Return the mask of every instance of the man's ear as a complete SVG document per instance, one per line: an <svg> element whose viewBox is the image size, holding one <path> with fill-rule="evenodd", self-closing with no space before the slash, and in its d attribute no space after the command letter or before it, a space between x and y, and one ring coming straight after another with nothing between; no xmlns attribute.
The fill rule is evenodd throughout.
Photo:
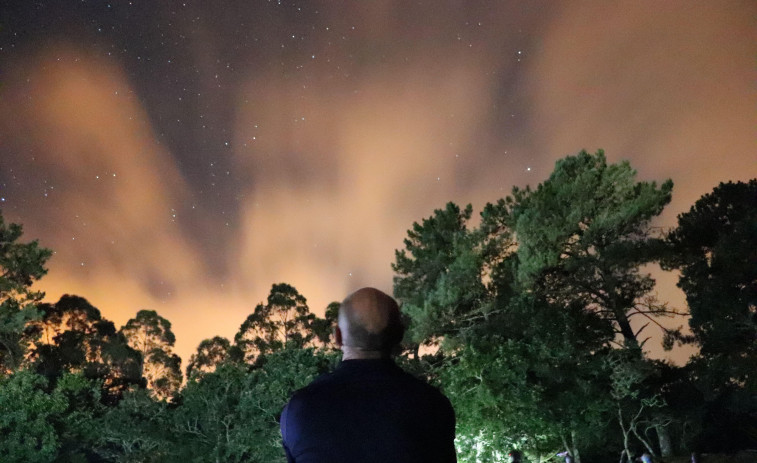
<svg viewBox="0 0 757 463"><path fill-rule="evenodd" d="M343 344L342 334L341 330L338 325L334 327L333 331L333 335L335 343L340 348Z"/></svg>

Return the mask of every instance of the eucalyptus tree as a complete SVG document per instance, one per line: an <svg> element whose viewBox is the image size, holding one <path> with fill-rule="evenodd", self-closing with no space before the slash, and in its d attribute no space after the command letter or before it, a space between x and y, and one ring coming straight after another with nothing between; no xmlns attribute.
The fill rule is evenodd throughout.
<svg viewBox="0 0 757 463"><path fill-rule="evenodd" d="M177 392L182 383L181 360L173 351L175 336L171 329L171 323L155 311L147 310L141 310L120 329L120 333L124 335L130 346L141 354L143 359L143 375L147 381L147 387L155 397L162 400L170 398Z"/></svg>
<svg viewBox="0 0 757 463"><path fill-rule="evenodd" d="M136 386L142 386L142 360L140 354L129 346L124 336L118 332L112 322L102 317L99 310L82 297L70 295L64 295L54 304L45 303L38 305L43 317L33 326L43 334L34 344L30 354L30 362L35 370L53 381L61 377L67 372L80 372L87 378L101 381L103 403L116 404L124 391Z"/></svg>
<svg viewBox="0 0 757 463"><path fill-rule="evenodd" d="M265 304L259 303L242 324L234 339L234 344L241 354L243 362L252 363L258 360L261 356L275 352L289 346L299 348L310 345L316 336L312 329L312 324L316 317L310 311L305 298L293 286L283 283L273 285Z"/></svg>
<svg viewBox="0 0 757 463"><path fill-rule="evenodd" d="M232 348L231 344L228 339L220 336L215 337L203 340L198 346L196 351L190 358L187 367L186 376L189 381L208 373L215 371L218 366L231 360Z"/></svg>
<svg viewBox="0 0 757 463"><path fill-rule="evenodd" d="M330 303L325 310L324 318L316 317L311 321L310 327L318 343L323 346L328 346L333 345L332 335L337 322L339 309L341 304L335 301Z"/></svg>

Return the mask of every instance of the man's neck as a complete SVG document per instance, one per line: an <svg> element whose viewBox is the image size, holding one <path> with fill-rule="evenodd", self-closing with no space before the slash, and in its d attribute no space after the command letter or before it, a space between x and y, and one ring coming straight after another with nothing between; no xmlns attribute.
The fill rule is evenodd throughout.
<svg viewBox="0 0 757 463"><path fill-rule="evenodd" d="M386 353L381 351L369 350L364 350L348 346L342 346L341 350L343 351L342 361L349 360L383 359L387 359L391 357Z"/></svg>

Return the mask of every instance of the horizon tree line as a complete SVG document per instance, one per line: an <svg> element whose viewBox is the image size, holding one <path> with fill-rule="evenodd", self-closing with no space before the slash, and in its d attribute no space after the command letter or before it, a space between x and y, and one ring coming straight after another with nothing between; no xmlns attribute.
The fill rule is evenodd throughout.
<svg viewBox="0 0 757 463"><path fill-rule="evenodd" d="M601 150L594 154L584 152L558 160L550 177L533 188L514 188L509 196L483 206L477 226L471 224L473 207L450 203L413 225L394 259L394 295L401 304L408 329L397 361L405 368L437 385L450 397L457 413L457 444L460 461L505 461L509 449L522 450L530 461L548 461L559 452L569 452L578 461L630 460L643 451L660 457L695 451L721 452L757 447L757 181L721 183L678 217L678 226L662 234L651 224L670 201L674 184L639 181L628 162L609 164ZM55 303L42 303L43 293L30 290L33 283L44 276L51 253L36 241L21 243L22 228L0 217L0 409L12 411L0 415L0 453L15 461L284 461L278 434L278 414L292 392L335 366L339 355L329 338L340 303L329 304L322 319L311 313L304 296L288 283L274 283L266 300L255 306L232 340L217 336L203 340L182 371L170 322L152 310L141 310L119 330L82 296L65 295ZM649 263L680 274L678 285L686 295L687 308L673 308L654 293L655 280L644 269ZM645 352L651 328L660 330L666 350L686 343L699 349L684 367L649 358ZM687 318L690 334L669 327L664 318Z"/></svg>

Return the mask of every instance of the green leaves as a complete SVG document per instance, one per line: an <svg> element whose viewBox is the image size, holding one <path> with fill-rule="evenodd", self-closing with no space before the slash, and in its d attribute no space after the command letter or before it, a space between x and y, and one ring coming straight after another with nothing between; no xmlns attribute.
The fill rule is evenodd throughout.
<svg viewBox="0 0 757 463"><path fill-rule="evenodd" d="M478 453L485 441L517 446L533 452L535 458L564 445L575 454L575 438L587 445L601 441L604 427L613 408L608 369L603 360L619 333L628 344L635 345L640 332L631 328L631 316L656 317L672 313L647 295L655 282L638 267L661 257L660 240L650 234L649 222L669 201L673 182L637 182L629 163L608 164L602 150L593 155L585 152L559 160L549 178L535 188L513 189L512 195L485 206L478 227L470 227L471 205L462 210L452 202L409 229L404 249L395 252L394 290L411 322L409 330L415 342L441 345L442 358L428 375L438 377L457 409L461 444L477 458L489 457Z"/></svg>
<svg viewBox="0 0 757 463"><path fill-rule="evenodd" d="M54 389L50 390L48 381L42 376L27 370L20 370L0 381L0 410L4 410L0 417L0 451L3 461L16 462L84 461L94 443L96 434L95 419L100 409L98 385L86 379L82 375L66 374L58 382Z"/></svg>
<svg viewBox="0 0 757 463"><path fill-rule="evenodd" d="M0 453L7 462L47 462L53 460L60 445L56 431L50 421L50 416L64 412L67 404L62 397L49 395L44 390L48 382L42 377L26 370L21 370L12 375L0 380L0 410L4 410L0 417Z"/></svg>
<svg viewBox="0 0 757 463"><path fill-rule="evenodd" d="M444 209L436 210L432 216L423 220L421 224L414 223L405 240L405 249L395 253L396 262L391 266L396 273L394 280L394 294L402 303L402 311L413 319L408 332L412 342L431 343L436 339L465 330L485 309L487 294L482 278L486 270L487 256L483 250L483 241L477 233L468 230L467 224L472 212L470 204L463 210L453 203L448 203Z"/></svg>
<svg viewBox="0 0 757 463"><path fill-rule="evenodd" d="M278 429L278 417L292 393L307 384L318 375L328 370L334 362L334 355L319 350L290 347L264 356L256 366L250 369L242 365L230 363L221 364L215 372L205 374L196 381L190 381L182 392L179 401L181 405L171 412L171 420L166 438L171 443L169 452L162 461L179 461L284 462L285 458Z"/></svg>
<svg viewBox="0 0 757 463"><path fill-rule="evenodd" d="M593 155L583 152L558 161L550 178L533 190L513 190L513 223L518 239L521 262L520 276L527 279L536 277L545 270L563 265L566 259L594 258L598 259L625 243L647 240L649 220L660 213L670 200L672 182L668 180L659 188L654 182L635 182L636 173L627 162L608 165L602 150ZM625 252L621 257L626 258L625 267L637 266L639 261L634 252Z"/></svg>
<svg viewBox="0 0 757 463"><path fill-rule="evenodd" d="M667 261L668 265L682 270L678 285L685 291L691 311L690 326L702 344L702 351L705 355L737 351L754 350L754 339L757 332L757 242L757 178L747 183L722 183L710 193L704 196L686 213L679 215L677 228L670 233L668 240L674 252Z"/></svg>
<svg viewBox="0 0 757 463"><path fill-rule="evenodd" d="M627 343L637 343L638 334L631 327L628 319L637 314L654 317L667 314L665 308L660 306L639 307L643 297L655 286L649 275L641 275L638 266L662 258L659 240L650 233L649 222L670 201L672 182L668 180L658 187L655 182L635 182L636 173L627 162L608 165L602 150L593 155L584 151L558 161L551 176L534 190L514 188L512 200L512 221L518 244L518 280L527 287L537 288L551 298L567 303L578 302L598 312L611 323Z"/></svg>
<svg viewBox="0 0 757 463"><path fill-rule="evenodd" d="M52 254L50 250L39 246L38 242L20 243L18 241L22 235L22 226L12 223L6 224L0 213L0 376L20 367L29 340L24 332L28 323L40 317L34 305L42 299L44 293L30 290L32 284L46 274L45 263Z"/></svg>

